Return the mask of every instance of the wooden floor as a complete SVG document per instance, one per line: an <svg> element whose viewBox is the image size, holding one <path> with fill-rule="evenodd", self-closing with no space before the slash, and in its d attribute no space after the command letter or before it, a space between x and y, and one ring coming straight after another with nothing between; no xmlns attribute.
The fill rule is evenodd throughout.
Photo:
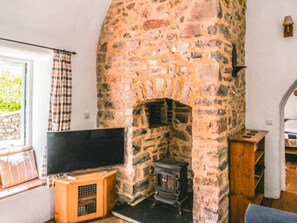
<svg viewBox="0 0 297 223"><path fill-rule="evenodd" d="M108 217L96 220L94 220L88 223L129 223L126 221L111 215L109 216ZM47 223L56 223L56 221L54 220L50 220L50 221L45 222Z"/></svg>
<svg viewBox="0 0 297 223"><path fill-rule="evenodd" d="M270 207L281 210L290 212L297 213L297 207L296 203L297 199L297 155L286 155L286 192L282 191L280 199L275 200L273 199L264 198L263 205L269 207Z"/></svg>
<svg viewBox="0 0 297 223"><path fill-rule="evenodd" d="M274 199L264 198L263 203L262 205L268 207L274 208L280 210L286 211L294 213L297 213L297 208L296 203L297 197L297 193L287 192L282 191L280 199Z"/></svg>
<svg viewBox="0 0 297 223"><path fill-rule="evenodd" d="M297 193L297 155L286 155L286 191L288 192Z"/></svg>

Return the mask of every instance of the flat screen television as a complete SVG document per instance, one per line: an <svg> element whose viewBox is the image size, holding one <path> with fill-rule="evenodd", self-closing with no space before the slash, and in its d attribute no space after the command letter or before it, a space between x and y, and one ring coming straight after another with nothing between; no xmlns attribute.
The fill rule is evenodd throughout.
<svg viewBox="0 0 297 223"><path fill-rule="evenodd" d="M115 165L124 164L124 135L125 131L124 128L111 128L109 129L101 129L81 130L71 131L49 132L47 134L47 174L49 175L69 173L69 172Z"/></svg>

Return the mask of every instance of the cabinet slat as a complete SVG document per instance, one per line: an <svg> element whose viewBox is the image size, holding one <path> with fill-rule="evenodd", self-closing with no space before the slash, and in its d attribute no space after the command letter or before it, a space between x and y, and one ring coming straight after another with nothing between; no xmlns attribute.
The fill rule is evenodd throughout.
<svg viewBox="0 0 297 223"><path fill-rule="evenodd" d="M264 155L264 151L258 150L256 150L255 153L255 166Z"/></svg>
<svg viewBox="0 0 297 223"><path fill-rule="evenodd" d="M259 183L264 176L264 171L265 167L262 168L264 169L262 169L257 173L255 173L255 191Z"/></svg>

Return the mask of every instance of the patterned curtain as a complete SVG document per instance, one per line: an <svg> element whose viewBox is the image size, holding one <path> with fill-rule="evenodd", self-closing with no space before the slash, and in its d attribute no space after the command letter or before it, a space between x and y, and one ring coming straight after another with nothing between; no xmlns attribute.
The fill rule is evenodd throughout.
<svg viewBox="0 0 297 223"><path fill-rule="evenodd" d="M70 129L71 115L72 86L72 82L71 59L71 54L63 52L55 51L53 62L52 73L50 100L49 116L48 129L50 131L61 131Z"/></svg>
<svg viewBox="0 0 297 223"><path fill-rule="evenodd" d="M71 116L71 111L72 89L72 81L71 58L71 54L61 51L54 51L53 65L52 70L51 84L50 99L49 114L48 127L48 131L57 131L70 130ZM42 173L42 185L47 185L51 186L52 183L50 178L47 177L47 152L46 147L43 158Z"/></svg>

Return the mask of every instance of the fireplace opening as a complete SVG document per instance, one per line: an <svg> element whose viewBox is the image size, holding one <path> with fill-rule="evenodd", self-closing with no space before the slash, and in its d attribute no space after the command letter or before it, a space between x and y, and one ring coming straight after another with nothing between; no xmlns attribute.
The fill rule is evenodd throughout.
<svg viewBox="0 0 297 223"><path fill-rule="evenodd" d="M154 128L165 125L172 125L172 100L168 99L163 99L165 100L157 100L153 102L150 102L146 103L146 110L148 110L147 115L148 113L148 118L149 128Z"/></svg>
<svg viewBox="0 0 297 223"><path fill-rule="evenodd" d="M144 102L138 105L133 108L133 133L132 138L134 179L133 186L133 195L134 199L138 199L140 197L154 195L155 187L154 162L158 160L166 158L174 161L188 163L185 180L185 184L189 192L193 192L193 172L191 162L192 164L192 108L187 105L171 99L163 98Z"/></svg>

